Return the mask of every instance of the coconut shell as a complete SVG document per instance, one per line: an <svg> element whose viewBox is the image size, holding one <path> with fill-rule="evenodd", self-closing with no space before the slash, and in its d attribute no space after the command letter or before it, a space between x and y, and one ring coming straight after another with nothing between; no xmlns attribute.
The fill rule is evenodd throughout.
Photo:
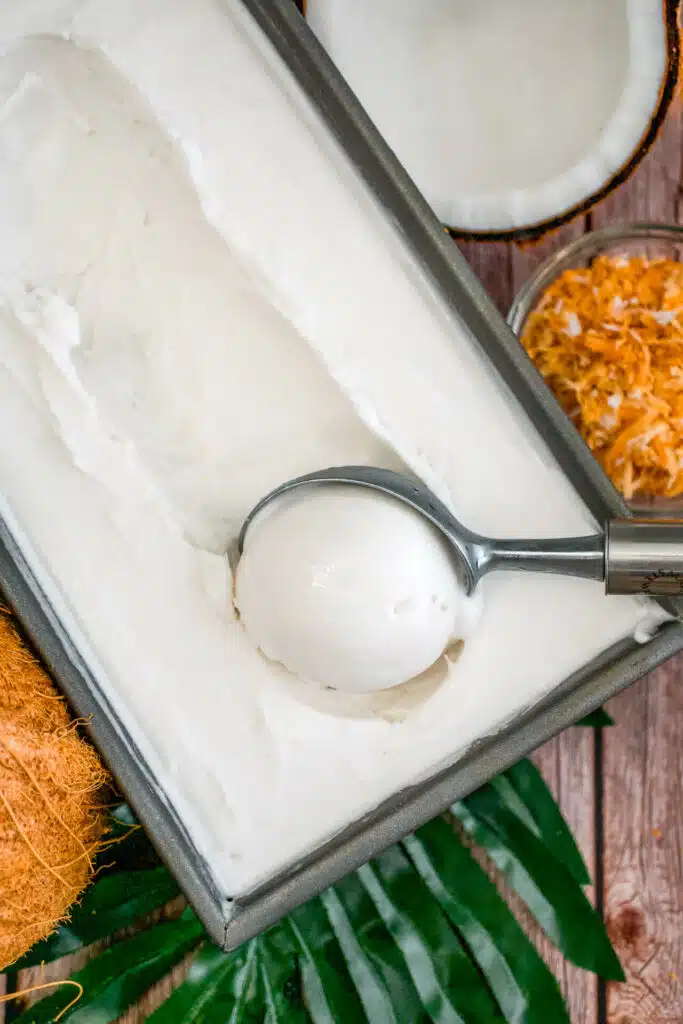
<svg viewBox="0 0 683 1024"><path fill-rule="evenodd" d="M500 230L470 230L460 227L446 226L446 230L457 241L535 243L580 216L588 213L614 190L627 181L648 153L658 137L667 114L674 100L680 100L683 90L683 49L679 19L683 0L661 0L664 23L666 28L668 57L667 69L660 92L659 101L643 136L629 159L598 191L587 195L585 199L555 217L533 224L516 228ZM307 0L294 0L305 18L307 13Z"/></svg>
<svg viewBox="0 0 683 1024"><path fill-rule="evenodd" d="M630 158L599 190L554 218L525 227L499 231L471 231L450 227L446 229L456 241L501 242L536 243L579 217L589 213L618 187L627 182L649 152L658 138L667 115L674 101L680 98L683 60L679 19L682 0L662 0L663 12L667 36L668 64L657 107L643 136Z"/></svg>
<svg viewBox="0 0 683 1024"><path fill-rule="evenodd" d="M64 918L93 875L93 858L105 828L106 817L101 809L106 773L95 752L78 733L77 728L50 679L22 642L9 616L0 609L0 970L13 962L41 938L47 937Z"/></svg>

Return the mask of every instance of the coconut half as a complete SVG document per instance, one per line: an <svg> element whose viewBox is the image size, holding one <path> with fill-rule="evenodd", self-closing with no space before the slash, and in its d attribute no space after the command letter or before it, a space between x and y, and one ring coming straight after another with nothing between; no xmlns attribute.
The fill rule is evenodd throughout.
<svg viewBox="0 0 683 1024"><path fill-rule="evenodd" d="M0 971L12 963L36 942L52 933L93 876L93 859L107 824L102 808L107 775L95 752L76 731L67 709L43 668L37 663L23 643L7 613L0 606Z"/></svg>
<svg viewBox="0 0 683 1024"><path fill-rule="evenodd" d="M536 235L585 209L630 174L655 137L676 86L679 54L677 0L380 0L307 0L305 11L309 23L441 220L459 234L495 237Z"/></svg>

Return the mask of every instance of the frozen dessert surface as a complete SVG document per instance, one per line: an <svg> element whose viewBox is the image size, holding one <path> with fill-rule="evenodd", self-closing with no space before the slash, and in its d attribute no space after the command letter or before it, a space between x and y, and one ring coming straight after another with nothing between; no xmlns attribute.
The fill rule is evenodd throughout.
<svg viewBox="0 0 683 1024"><path fill-rule="evenodd" d="M460 580L455 555L445 538L422 515L390 496L356 487L341 485L304 489L280 499L258 516L247 532L245 550L237 568L235 585L236 603L248 635L265 656L305 680L340 691L373 692L404 684L428 671L472 630L479 602L467 596Z"/></svg>

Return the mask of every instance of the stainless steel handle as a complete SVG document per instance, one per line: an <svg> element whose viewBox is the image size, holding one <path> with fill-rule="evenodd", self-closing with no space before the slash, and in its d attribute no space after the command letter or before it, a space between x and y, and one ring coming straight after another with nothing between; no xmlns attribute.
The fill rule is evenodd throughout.
<svg viewBox="0 0 683 1024"><path fill-rule="evenodd" d="M604 536L546 540L482 542L478 549L477 567L479 575L502 569L555 573L605 581L606 593L614 595L640 594L658 597L683 597L683 520L623 519L606 523Z"/></svg>
<svg viewBox="0 0 683 1024"><path fill-rule="evenodd" d="M436 526L450 542L458 558L466 591L473 591L481 577L491 571L505 569L559 574L604 581L609 594L645 594L670 597L683 595L683 521L627 519L610 521L606 526L604 534L578 538L521 540L495 540L473 533L462 525L424 484L389 470L365 466L344 466L329 468L285 482L260 501L246 518L240 532L238 544L241 553L247 531L254 518L272 501L299 488L323 485L355 485L386 493L410 506Z"/></svg>
<svg viewBox="0 0 683 1024"><path fill-rule="evenodd" d="M497 570L525 571L566 575L602 581L605 577L605 541L602 535L582 537L526 540L498 540L480 543L481 554L476 564L480 575Z"/></svg>
<svg viewBox="0 0 683 1024"><path fill-rule="evenodd" d="M611 594L638 594L675 597L683 596L683 521L626 519L607 523L605 534L605 571L606 593Z"/></svg>

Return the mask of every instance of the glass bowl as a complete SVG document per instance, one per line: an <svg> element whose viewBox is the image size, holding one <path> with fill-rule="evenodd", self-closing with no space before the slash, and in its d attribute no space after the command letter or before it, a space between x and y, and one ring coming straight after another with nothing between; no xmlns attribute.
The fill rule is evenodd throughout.
<svg viewBox="0 0 683 1024"><path fill-rule="evenodd" d="M637 223L612 226L587 233L560 249L543 262L523 285L510 308L507 320L515 334L520 338L528 319L548 287L566 270L589 266L597 256L646 256L650 258L663 257L683 262L683 226L666 224ZM683 517L683 495L671 498L634 498L627 503L635 514Z"/></svg>

